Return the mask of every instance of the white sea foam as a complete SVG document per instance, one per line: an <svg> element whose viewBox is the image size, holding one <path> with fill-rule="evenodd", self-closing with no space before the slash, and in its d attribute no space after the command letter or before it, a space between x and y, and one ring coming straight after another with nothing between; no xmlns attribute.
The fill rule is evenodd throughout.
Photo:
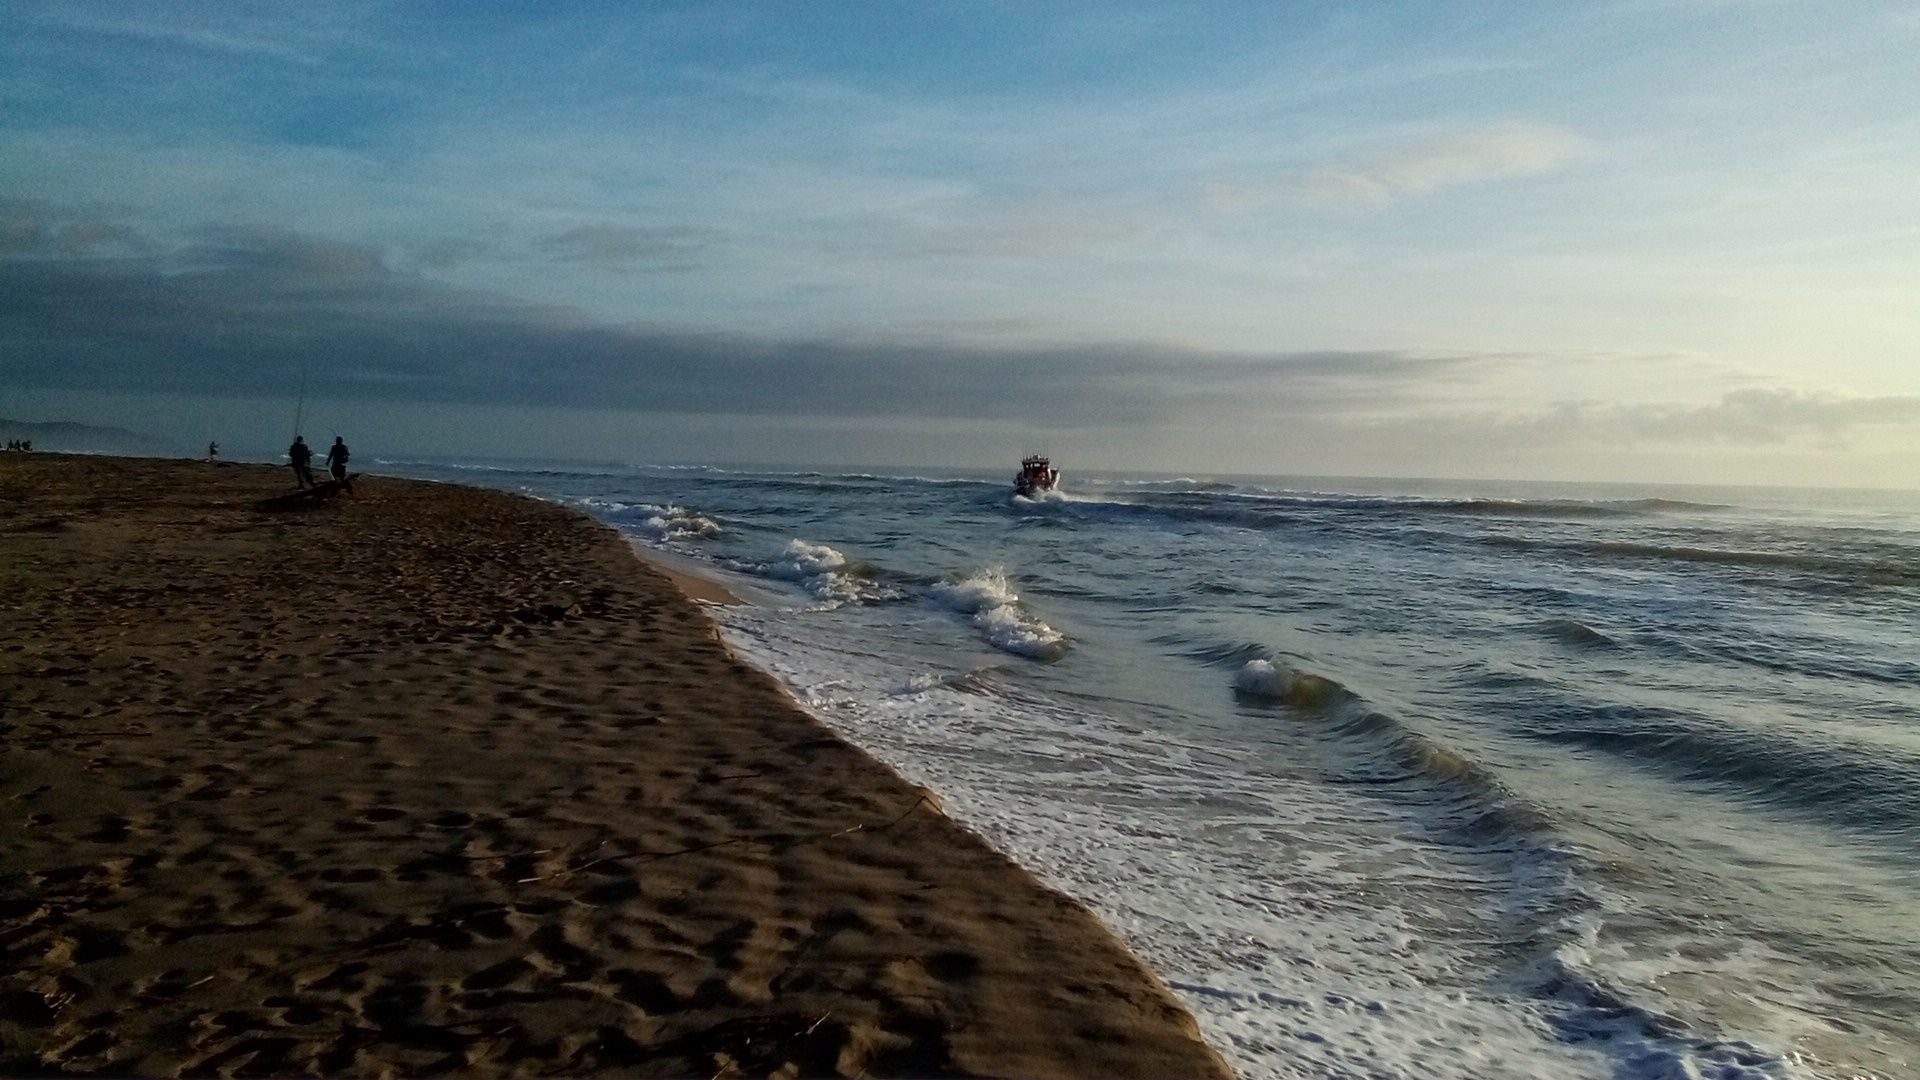
<svg viewBox="0 0 1920 1080"><path fill-rule="evenodd" d="M1287 688L1298 675L1290 669L1265 659L1255 659L1246 663L1235 676L1235 688L1244 693L1255 696L1276 699L1285 697Z"/></svg>
<svg viewBox="0 0 1920 1080"><path fill-rule="evenodd" d="M933 595L953 610L969 615L973 624L994 648L1017 655L1041 659L1057 658L1065 649L1065 635L1023 610L1003 568L991 567L955 581L938 583L932 588Z"/></svg>
<svg viewBox="0 0 1920 1080"><path fill-rule="evenodd" d="M790 540L777 561L763 568L772 575L796 581L809 593L828 607L898 599L901 595L899 590L873 580L840 551L828 545L813 543L796 538Z"/></svg>
<svg viewBox="0 0 1920 1080"><path fill-rule="evenodd" d="M827 545L810 543L799 539L792 539L787 544L784 553L784 563L802 578L816 577L836 572L847 566L847 560L841 552Z"/></svg>
<svg viewBox="0 0 1920 1080"><path fill-rule="evenodd" d="M645 515L621 522L645 538L657 542L679 541L716 536L722 531L719 525L711 519L692 510L674 505L662 506L650 504L643 504L637 508Z"/></svg>
<svg viewBox="0 0 1920 1080"><path fill-rule="evenodd" d="M933 588L934 595L953 609L969 613L992 607L1009 606L1019 602L1003 568L993 567L976 572L958 580L938 583Z"/></svg>
<svg viewBox="0 0 1920 1080"><path fill-rule="evenodd" d="M1070 501L1071 497L1061 488L1057 486L1052 488L1043 489L1029 494L1013 494L1012 499L1015 503L1033 504L1060 503Z"/></svg>
<svg viewBox="0 0 1920 1080"><path fill-rule="evenodd" d="M1126 724L1057 699L1028 697L991 672L942 672L880 643L933 638L932 611L908 605L860 609L856 623L838 624L830 638L776 610L735 608L719 614L736 649L786 682L809 710L910 777L941 792L948 811L1035 873L1091 906L1163 976L1194 1012L1209 1037L1244 1075L1301 1078L1331 1075L1467 1077L1493 1075L1716 1077L1751 1080L1783 1074L1778 1061L1739 1046L1700 1047L1649 1028L1642 1015L1618 1015L1577 998L1539 999L1485 987L1474 941L1499 934L1500 916L1484 885L1485 866L1472 854L1429 842L1385 804L1330 802L1317 776ZM984 571L938 590L958 610L1001 611L1017 600L1001 574ZM1285 688L1284 664L1254 670ZM831 639L852 634L857 648Z"/></svg>

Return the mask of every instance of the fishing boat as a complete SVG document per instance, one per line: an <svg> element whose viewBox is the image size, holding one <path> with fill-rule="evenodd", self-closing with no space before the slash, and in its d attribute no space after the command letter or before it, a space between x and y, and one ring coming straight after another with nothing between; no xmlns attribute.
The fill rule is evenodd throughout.
<svg viewBox="0 0 1920 1080"><path fill-rule="evenodd" d="M1039 493L1051 490L1057 486L1060 475L1059 470L1052 467L1048 458L1036 455L1023 458L1021 469L1014 479L1015 494L1022 496L1031 497Z"/></svg>

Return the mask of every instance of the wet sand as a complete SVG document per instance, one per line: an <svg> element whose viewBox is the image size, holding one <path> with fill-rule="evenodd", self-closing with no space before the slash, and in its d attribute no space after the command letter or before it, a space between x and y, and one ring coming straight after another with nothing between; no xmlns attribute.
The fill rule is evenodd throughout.
<svg viewBox="0 0 1920 1080"><path fill-rule="evenodd" d="M258 501L291 488L288 471L267 466L3 454L0 458L0 1073L182 1075L835 1075L1214 1076L1228 1072L1175 1001L1083 908L1046 888L939 813L937 796L908 783L806 717L771 678L733 658L697 606L610 530L562 508L497 492L376 477L320 508L259 510Z"/></svg>

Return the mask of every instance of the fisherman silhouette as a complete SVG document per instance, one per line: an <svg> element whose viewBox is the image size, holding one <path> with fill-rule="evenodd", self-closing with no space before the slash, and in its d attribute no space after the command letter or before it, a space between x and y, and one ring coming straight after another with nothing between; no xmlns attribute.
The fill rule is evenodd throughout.
<svg viewBox="0 0 1920 1080"><path fill-rule="evenodd" d="M303 436L296 435L295 439L288 452L290 463L295 474L297 485L302 488L318 486L310 468L312 451L304 442Z"/></svg>
<svg viewBox="0 0 1920 1080"><path fill-rule="evenodd" d="M341 436L336 436L335 442L329 450L326 459L326 463L334 480L345 483L349 451Z"/></svg>

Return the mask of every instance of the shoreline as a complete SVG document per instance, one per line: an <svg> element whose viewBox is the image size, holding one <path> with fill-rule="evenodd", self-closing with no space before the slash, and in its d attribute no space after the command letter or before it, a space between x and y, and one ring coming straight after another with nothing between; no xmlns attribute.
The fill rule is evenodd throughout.
<svg viewBox="0 0 1920 1080"><path fill-rule="evenodd" d="M720 606L735 606L749 604L747 600L738 595L724 583L690 566L683 566L660 553L650 550L638 541L623 536L636 558L656 572L669 579L683 596L696 603Z"/></svg>
<svg viewBox="0 0 1920 1080"><path fill-rule="evenodd" d="M26 827L0 863L9 974L0 974L0 1072L411 1074L957 1074L1126 1076L1230 1074L1170 992L1090 914L939 813L936 798L818 724L773 679L730 654L699 603L727 602L728 590L648 559L612 528L554 503L485 489L370 476L325 508L268 513L253 504L289 487L276 466L32 454L0 458L0 583L17 601L0 614L7 751L0 796Z"/></svg>

